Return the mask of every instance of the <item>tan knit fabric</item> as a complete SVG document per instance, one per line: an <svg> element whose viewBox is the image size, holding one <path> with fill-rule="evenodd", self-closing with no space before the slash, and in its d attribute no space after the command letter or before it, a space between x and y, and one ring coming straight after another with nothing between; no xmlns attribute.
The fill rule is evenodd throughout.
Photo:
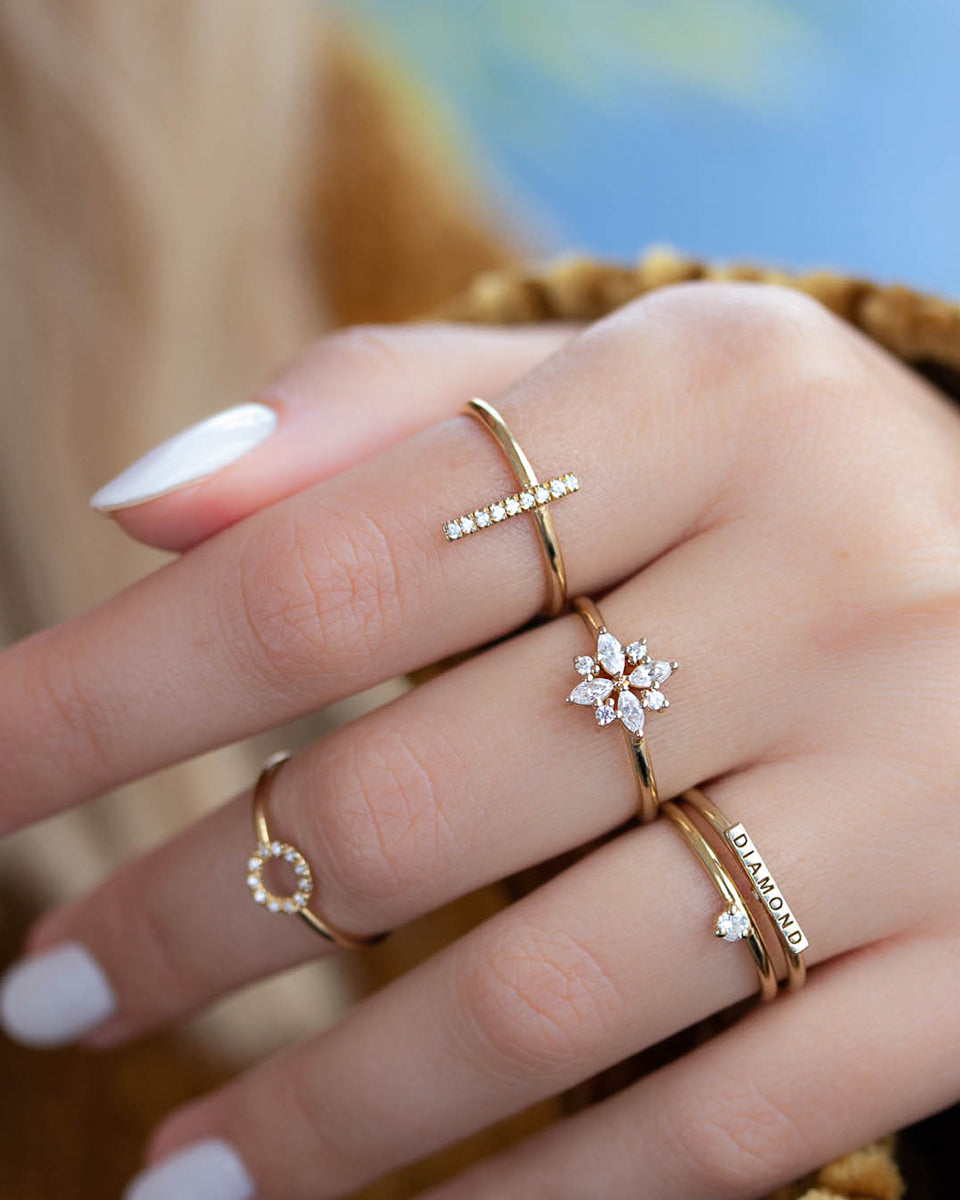
<svg viewBox="0 0 960 1200"><path fill-rule="evenodd" d="M729 279L775 283L802 291L816 299L896 355L910 362L929 362L960 372L960 305L901 286L885 286L823 270L799 275L751 265L714 265L682 256L666 248L653 248L631 267L581 258L564 258L542 268L519 265L479 275L467 290L443 306L442 315L452 319L495 324L517 323L547 320L595 320L619 306L656 288L684 281Z"/></svg>

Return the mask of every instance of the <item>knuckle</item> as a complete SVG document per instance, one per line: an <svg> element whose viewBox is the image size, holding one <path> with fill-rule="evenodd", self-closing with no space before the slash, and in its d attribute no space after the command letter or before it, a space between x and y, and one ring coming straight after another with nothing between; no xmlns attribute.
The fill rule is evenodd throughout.
<svg viewBox="0 0 960 1200"><path fill-rule="evenodd" d="M98 687L93 664L83 659L78 647L68 635L61 631L54 645L47 645L44 633L22 645L22 691L27 711L37 714L33 732L38 740L31 745L31 757L35 767L38 742L48 749L54 762L69 761L76 776L89 780L93 789L98 779L109 777L112 773L107 732L113 722L106 698L110 693L110 688Z"/></svg>
<svg viewBox="0 0 960 1200"><path fill-rule="evenodd" d="M231 607L225 623L242 625L240 637L229 639L276 690L313 691L319 671L336 673L345 687L362 674L366 655L380 646L401 621L398 567L386 532L371 514L314 506L308 516L299 513L261 525L240 549L236 592L239 608Z"/></svg>
<svg viewBox="0 0 960 1200"><path fill-rule="evenodd" d="M943 422L938 418L911 421L909 438L904 432L903 380L892 372L879 352L860 345L848 327L819 302L792 289L768 285L717 282L678 285L637 300L621 328L634 354L638 316L657 322L657 354L672 362L686 361L691 374L682 390L705 420L713 417L726 451L723 473L741 508L757 511L759 495L768 498L768 512L788 513L798 544L807 548L809 572L844 602L829 609L817 605L814 636L856 625L863 639L928 616L934 606L948 624L960 611L960 485L943 452ZM922 487L917 487L917 463L929 464Z"/></svg>
<svg viewBox="0 0 960 1200"><path fill-rule="evenodd" d="M411 375L412 368L407 351L407 344L410 339L409 331L376 324L359 324L334 332L322 341L324 352L342 360L346 365L359 367L368 377L371 373L390 376L395 380Z"/></svg>
<svg viewBox="0 0 960 1200"><path fill-rule="evenodd" d="M918 493L894 485L883 502L868 506L855 526L858 544L862 545L872 580L886 590L893 589L904 601L903 589L907 588L926 602L935 600L938 594L950 595L955 605L960 598L960 540L955 512L951 514L940 501L930 479L927 486ZM904 615L914 606L908 603Z"/></svg>
<svg viewBox="0 0 960 1200"><path fill-rule="evenodd" d="M121 1004L125 1021L130 1025L153 1024L166 998L183 997L185 967L181 929L171 920L159 890L144 883L141 864L127 868L90 898L90 910L75 915L79 927L97 930L97 940L103 945L102 959L118 964L112 976L123 992ZM201 992L210 981L204 977L204 963L195 961L190 965L190 987ZM123 970L123 947L136 946L137 971Z"/></svg>
<svg viewBox="0 0 960 1200"><path fill-rule="evenodd" d="M852 635L851 645L863 649L873 638L908 632L922 624L932 636L939 630L955 642L960 614L960 485L949 459L938 446L904 445L901 413L875 414L827 465L825 478L812 471L810 481L803 480L793 489L804 516L809 567L836 602L811 608L814 632L847 631ZM926 463L921 486L915 469L903 470L904 456L918 465Z"/></svg>
<svg viewBox="0 0 960 1200"><path fill-rule="evenodd" d="M324 787L334 797L323 817L322 846L344 895L352 906L376 910L377 918L392 922L407 915L413 898L421 910L432 879L461 861L463 849L459 846L446 810L449 798L440 783L462 767L462 756L442 733L435 735L418 723L415 731L382 728L375 738L359 738L349 733L334 754L319 766Z"/></svg>
<svg viewBox="0 0 960 1200"><path fill-rule="evenodd" d="M655 321L658 332L689 360L692 350L694 359L715 381L718 369L734 372L787 363L796 366L810 357L811 342L838 341L843 327L820 303L793 289L770 284L708 281L673 285L651 293L625 307L622 315L610 319L618 326L623 324L625 336L635 341L635 323Z"/></svg>
<svg viewBox="0 0 960 1200"><path fill-rule="evenodd" d="M739 1091L713 1089L685 1105L681 1119L669 1121L669 1135L674 1141L673 1160L683 1174L687 1185L697 1191L705 1189L714 1194L750 1194L767 1179L778 1177L783 1162L792 1160L804 1149L805 1139L796 1120L755 1084L749 1084ZM661 1114L661 1120L665 1125L667 1114Z"/></svg>
<svg viewBox="0 0 960 1200"><path fill-rule="evenodd" d="M497 936L491 936L478 958L466 968L458 990L466 1029L473 1032L483 1061L513 1078L533 1070L558 1073L582 1060L582 1056L598 1046L626 1009L624 999L610 970L598 955L564 928L540 928L523 921Z"/></svg>
<svg viewBox="0 0 960 1200"><path fill-rule="evenodd" d="M748 466L753 477L767 463L773 480L795 456L798 438L827 445L838 421L851 423L850 404L868 390L857 383L867 372L847 330L823 305L798 291L774 285L733 282L698 282L671 286L644 296L608 321L619 353L635 363L638 345L655 343L655 352L643 358L653 374L668 372L663 385L701 421L711 422L727 447L731 471ZM638 339L638 324L649 333Z"/></svg>
<svg viewBox="0 0 960 1200"><path fill-rule="evenodd" d="M338 1192L354 1189L369 1157L369 1129L364 1121L357 1121L350 1108L330 1104L329 1081L325 1073L286 1058L285 1069L273 1069L269 1094L269 1122L281 1121L287 1144L300 1148L300 1153L292 1156L289 1165L289 1185L294 1195L315 1195L317 1172L322 1168L326 1186Z"/></svg>

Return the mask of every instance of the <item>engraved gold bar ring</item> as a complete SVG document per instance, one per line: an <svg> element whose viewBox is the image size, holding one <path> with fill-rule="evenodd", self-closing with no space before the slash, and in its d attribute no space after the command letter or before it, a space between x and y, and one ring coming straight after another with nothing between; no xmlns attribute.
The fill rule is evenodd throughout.
<svg viewBox="0 0 960 1200"><path fill-rule="evenodd" d="M747 907L733 877L699 829L677 804L667 801L662 806L663 813L675 826L687 842L703 866L725 906L716 920L715 929L716 936L728 941L745 941L747 945L760 982L760 996L763 1001L771 1001L778 993L777 975L765 940Z"/></svg>
<svg viewBox="0 0 960 1200"><path fill-rule="evenodd" d="M697 788L684 792L682 799L697 810L736 858L748 881L752 892L765 909L779 940L786 962L788 986L792 990L798 990L805 982L806 970L803 953L809 947L809 943L780 889L743 825L730 822L713 801Z"/></svg>

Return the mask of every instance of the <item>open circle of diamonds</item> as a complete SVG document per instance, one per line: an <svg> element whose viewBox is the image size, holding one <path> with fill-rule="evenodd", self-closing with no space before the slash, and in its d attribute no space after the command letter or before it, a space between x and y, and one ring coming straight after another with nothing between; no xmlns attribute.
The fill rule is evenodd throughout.
<svg viewBox="0 0 960 1200"><path fill-rule="evenodd" d="M267 845L260 845L248 861L246 883L255 902L273 913L295 914L306 908L313 890L313 879L310 867L303 855L292 845L275 841ZM278 860L288 863L292 868L298 880L295 892L285 895L276 894L266 887L263 877L264 868L269 860Z"/></svg>

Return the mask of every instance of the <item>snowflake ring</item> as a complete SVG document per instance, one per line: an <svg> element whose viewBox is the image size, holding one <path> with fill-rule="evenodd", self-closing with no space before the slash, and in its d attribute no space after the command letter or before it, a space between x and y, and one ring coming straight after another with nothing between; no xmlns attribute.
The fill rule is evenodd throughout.
<svg viewBox="0 0 960 1200"><path fill-rule="evenodd" d="M574 607L597 642L595 655L578 655L574 660L574 666L581 679L568 696L567 703L592 707L597 725L603 727L620 722L629 748L638 790L638 813L642 823L654 820L658 812L658 798L655 778L644 733L646 712L664 710L670 705L660 686L680 667L677 662L651 659L644 640L637 640L624 647L619 640L606 629L596 605L586 597L575 600Z"/></svg>

